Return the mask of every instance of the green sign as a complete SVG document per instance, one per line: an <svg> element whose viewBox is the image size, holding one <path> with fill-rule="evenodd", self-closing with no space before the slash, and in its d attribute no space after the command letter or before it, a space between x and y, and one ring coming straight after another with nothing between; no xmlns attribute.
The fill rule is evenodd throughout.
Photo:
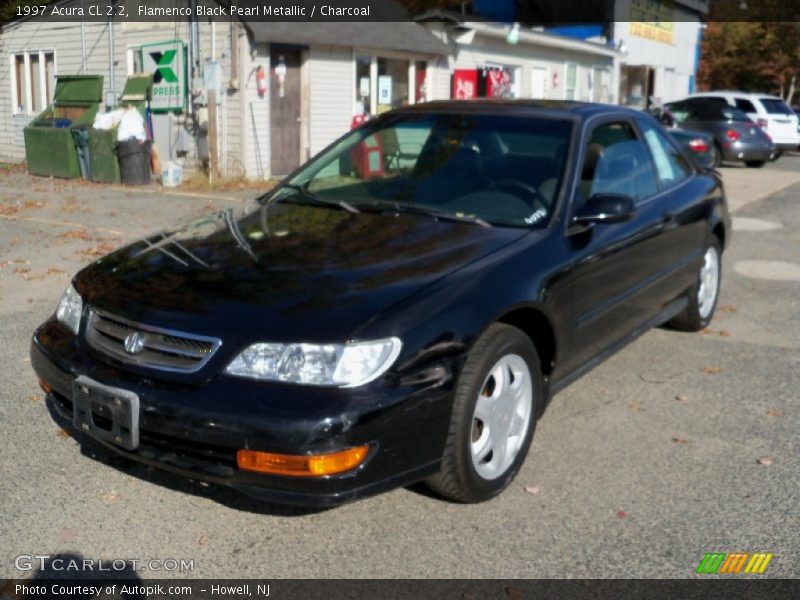
<svg viewBox="0 0 800 600"><path fill-rule="evenodd" d="M186 54L184 42L180 40L171 40L165 42L143 45L141 49L141 63L144 72L153 74L153 84L151 108L154 112L181 111L185 108L187 87Z"/></svg>

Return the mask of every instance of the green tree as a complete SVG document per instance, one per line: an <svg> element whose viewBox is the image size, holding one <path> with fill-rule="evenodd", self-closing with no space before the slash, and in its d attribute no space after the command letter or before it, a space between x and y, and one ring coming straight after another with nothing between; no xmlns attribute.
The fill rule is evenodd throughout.
<svg viewBox="0 0 800 600"><path fill-rule="evenodd" d="M711 4L710 20L704 34L698 82L702 89L737 89L778 94L790 103L794 100L798 73L800 69L800 23L796 23L796 17L778 20L775 15L782 16L786 9L796 4L795 0L788 0L784 3L768 0L746 3L721 0Z"/></svg>

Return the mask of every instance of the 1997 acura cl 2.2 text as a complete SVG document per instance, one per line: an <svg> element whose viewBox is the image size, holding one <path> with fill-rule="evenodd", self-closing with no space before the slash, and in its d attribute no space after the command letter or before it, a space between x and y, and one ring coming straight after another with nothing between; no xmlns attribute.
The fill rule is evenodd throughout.
<svg viewBox="0 0 800 600"><path fill-rule="evenodd" d="M711 320L718 297L722 252L731 227L720 176L696 166L649 115L610 106L572 103L478 101L416 105L385 114L343 137L264 196L235 210L224 210L183 227L159 233L111 253L79 272L59 303L56 314L34 333L31 360L56 415L126 456L197 479L228 485L257 496L286 503L331 505L424 479L438 492L457 501L476 502L495 496L509 484L524 461L536 424L551 396L645 330L668 322L677 329L699 331Z"/></svg>

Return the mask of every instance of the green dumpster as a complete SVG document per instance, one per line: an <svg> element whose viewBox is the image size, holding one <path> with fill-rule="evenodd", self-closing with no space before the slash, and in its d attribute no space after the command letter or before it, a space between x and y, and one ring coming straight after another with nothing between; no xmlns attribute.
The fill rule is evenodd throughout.
<svg viewBox="0 0 800 600"><path fill-rule="evenodd" d="M24 135L28 172L33 175L48 176L73 179L81 177L81 171L71 128L78 127L91 126L98 111L103 89L103 76L93 75L61 75L56 77L53 103L33 120L24 130Z"/></svg>
<svg viewBox="0 0 800 600"><path fill-rule="evenodd" d="M116 147L117 143L117 127L105 130L92 128L89 133L89 147L91 180L95 182L119 183L121 179ZM135 106L145 120L147 104L152 98L153 74L136 74L128 78L118 103L120 108L128 106Z"/></svg>

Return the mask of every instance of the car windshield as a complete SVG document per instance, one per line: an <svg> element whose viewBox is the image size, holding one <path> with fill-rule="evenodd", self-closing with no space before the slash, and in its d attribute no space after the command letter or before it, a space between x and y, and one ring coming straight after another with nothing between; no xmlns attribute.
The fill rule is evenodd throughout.
<svg viewBox="0 0 800 600"><path fill-rule="evenodd" d="M546 223L561 187L572 128L569 120L489 115L433 113L427 114L399 113L379 118L350 133L303 168L279 190L276 200L294 200L355 209L361 211L406 212L501 226L532 226Z"/></svg>
<svg viewBox="0 0 800 600"><path fill-rule="evenodd" d="M767 98L760 98L760 100L765 109L768 114L792 115L794 114L790 107L786 103L779 99Z"/></svg>

